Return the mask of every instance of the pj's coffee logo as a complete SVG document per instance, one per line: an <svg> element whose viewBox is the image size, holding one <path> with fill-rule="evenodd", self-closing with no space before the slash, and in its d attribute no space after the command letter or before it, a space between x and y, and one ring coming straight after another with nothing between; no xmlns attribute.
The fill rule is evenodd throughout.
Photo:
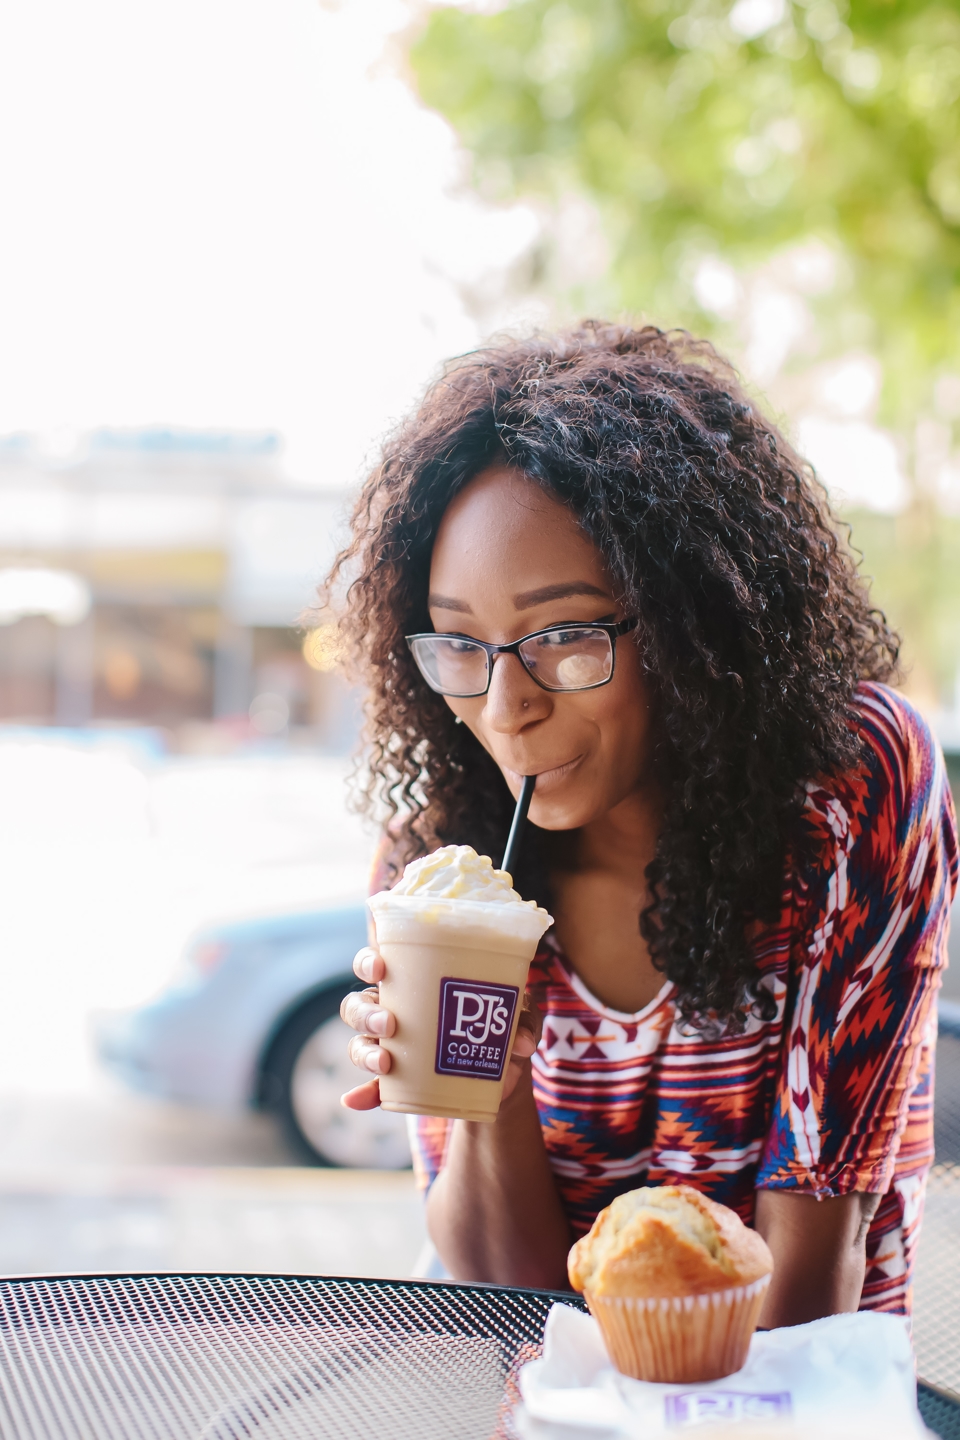
<svg viewBox="0 0 960 1440"><path fill-rule="evenodd" d="M436 1073L499 1081L502 1075L519 992L517 987L443 978L440 985Z"/></svg>

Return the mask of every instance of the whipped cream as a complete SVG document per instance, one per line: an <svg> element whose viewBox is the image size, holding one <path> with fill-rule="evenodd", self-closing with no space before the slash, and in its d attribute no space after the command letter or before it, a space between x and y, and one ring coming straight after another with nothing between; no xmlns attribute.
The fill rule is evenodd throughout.
<svg viewBox="0 0 960 1440"><path fill-rule="evenodd" d="M369 897L368 904L377 928L378 939L399 938L407 933L410 924L443 927L446 943L472 944L484 936L498 936L500 944L511 939L535 944L552 923L552 917L533 900L525 901L513 888L509 873L495 869L489 857L481 856L470 846L449 845L409 863L394 888Z"/></svg>
<svg viewBox="0 0 960 1440"><path fill-rule="evenodd" d="M481 856L469 845L449 845L407 864L402 877L392 889L393 895L419 895L500 904L525 904L536 908L536 901L525 902L512 887L512 878L507 872L495 869L489 856Z"/></svg>

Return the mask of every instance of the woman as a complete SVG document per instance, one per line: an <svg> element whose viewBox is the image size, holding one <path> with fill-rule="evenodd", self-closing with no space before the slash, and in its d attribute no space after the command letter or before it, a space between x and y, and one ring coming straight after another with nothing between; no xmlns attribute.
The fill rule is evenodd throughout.
<svg viewBox="0 0 960 1440"><path fill-rule="evenodd" d="M868 598L813 477L709 345L682 334L591 325L556 339L504 344L454 363L396 437L364 490L337 573L351 577L342 626L370 687L371 806L386 799L392 818L375 883L389 885L407 860L451 841L499 857L522 776L538 775L516 887L557 917L536 959L496 1124L418 1120L414 1162L428 1190L428 1226L442 1260L456 1278L562 1288L568 1246L616 1194L646 1183L688 1183L735 1209L766 1237L777 1266L761 1324L787 1325L860 1306L905 1313L931 1144L935 1002L957 869L956 828L941 755L919 715L884 683L894 675L898 642ZM372 947L358 954L354 970L371 988L344 1001L354 1062L377 1077L388 1070L393 1017L376 1002L382 962ZM343 1098L354 1109L378 1103L376 1077Z"/></svg>

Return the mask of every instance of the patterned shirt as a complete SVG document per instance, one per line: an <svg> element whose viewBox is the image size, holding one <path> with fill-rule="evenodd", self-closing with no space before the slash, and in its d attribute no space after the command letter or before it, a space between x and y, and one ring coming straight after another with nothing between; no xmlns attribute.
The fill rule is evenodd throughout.
<svg viewBox="0 0 960 1440"><path fill-rule="evenodd" d="M858 718L864 753L856 768L829 782L807 784L804 821L812 835L811 861L788 869L779 921L754 929L755 954L777 1010L770 1022L751 1017L739 1036L693 1032L677 1024L674 986L668 982L644 1009L632 1015L609 1008L591 994L548 932L531 967L529 986L544 1016L543 1034L532 1063L534 1091L547 1151L560 1197L575 1235L583 1234L615 1195L644 1184L690 1184L752 1222L756 1188L801 1190L825 1198L860 1191L883 1195L867 1237L867 1268L860 1308L909 1313L912 1262L918 1237L926 1175L933 1157L932 1104L937 991L945 964L949 907L957 879L956 823L942 756L921 717L903 698L884 686L866 683L858 693ZM451 1121L420 1117L413 1126L415 1167L425 1187L440 1170Z"/></svg>

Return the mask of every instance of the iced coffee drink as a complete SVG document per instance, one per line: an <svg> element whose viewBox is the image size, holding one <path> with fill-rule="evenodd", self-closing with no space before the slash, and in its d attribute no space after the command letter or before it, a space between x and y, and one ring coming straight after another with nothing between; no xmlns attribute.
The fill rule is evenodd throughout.
<svg viewBox="0 0 960 1440"><path fill-rule="evenodd" d="M385 977L380 983L380 1002L396 1016L395 1036L380 1042L392 1056L391 1070L380 1079L381 1106L387 1110L493 1122L499 1109L506 1066L513 1046L530 962L552 917L533 901L524 901L512 887L511 877L468 846L447 846L408 865L398 885L369 898L379 948L385 964Z"/></svg>

